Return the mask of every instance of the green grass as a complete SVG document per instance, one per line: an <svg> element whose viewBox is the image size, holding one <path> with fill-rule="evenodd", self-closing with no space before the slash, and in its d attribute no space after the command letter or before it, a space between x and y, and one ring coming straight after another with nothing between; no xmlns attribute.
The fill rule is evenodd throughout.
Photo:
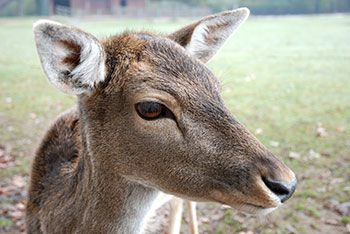
<svg viewBox="0 0 350 234"><path fill-rule="evenodd" d="M12 222L10 220L6 219L0 218L0 230L5 227L11 227L12 226Z"/></svg>
<svg viewBox="0 0 350 234"><path fill-rule="evenodd" d="M299 183L295 197L283 208L270 215L269 219L276 220L277 227L264 224L257 225L255 229L263 233L272 233L285 232L288 225L292 224L300 232L307 232L323 225L322 219L331 214L344 224L350 223L348 217L342 217L319 204L327 204L331 198L343 202L350 201L350 191L343 189L350 186L350 57L350 15L344 16L258 18L251 18L230 40L209 65L222 82L222 94L229 108L235 116L253 132L260 127L264 132L257 136L260 140L283 159L297 174ZM31 154L48 125L56 115L74 104L76 98L59 93L48 84L41 69L36 52L31 29L35 18L23 19L0 19L0 101L0 143L10 147L17 153L25 152ZM84 24L77 20L62 18L62 22L74 25L103 38L126 29L135 30L143 29L167 33L189 22L184 21L176 22L162 22L127 20L84 20ZM18 168L8 168L0 173L1 179L9 178L16 174L28 174L30 157L21 158L17 160ZM235 223L228 215L224 222L217 226L216 233L230 233L230 230L240 230L242 226L230 227ZM317 123L321 123L328 133L327 137L317 137ZM307 160L310 149L321 154L320 158ZM300 153L301 159L288 159L290 151ZM277 147L270 147L269 141L277 141L281 144ZM284 210L291 214L282 219ZM335 229L344 233L345 229ZM342 179L335 183L334 178Z"/></svg>
<svg viewBox="0 0 350 234"><path fill-rule="evenodd" d="M342 223L345 225L349 224L350 222L350 217L344 216L341 218Z"/></svg>

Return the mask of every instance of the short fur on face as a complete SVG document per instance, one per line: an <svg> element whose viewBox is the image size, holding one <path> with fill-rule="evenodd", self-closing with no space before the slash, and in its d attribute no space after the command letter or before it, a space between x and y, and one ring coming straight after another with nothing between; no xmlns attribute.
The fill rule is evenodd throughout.
<svg viewBox="0 0 350 234"><path fill-rule="evenodd" d="M165 192L174 194L194 200L211 200L217 190L229 192L240 201L236 206L241 207L244 200L248 200L250 204L263 207L277 207L280 203L279 199L275 196L260 182L262 176L279 178L279 173L285 173L291 183L295 176L283 164L234 118L225 106L219 92L219 81L203 63L195 59L182 48L171 40L159 36L139 37L132 34L123 34L121 38L129 43L128 48L137 45L139 49L137 55L127 53L113 58L107 56L107 60L121 58L131 62L121 71L115 68L108 68L113 72L107 84L101 84L102 89L97 89L97 95L93 96L91 106L103 106L103 103L118 103L118 100L123 100L123 104L118 107L118 114L107 105L97 112L105 115L96 117L96 126L102 125L99 119L103 121L115 115L115 120L105 124L105 128L100 130L105 135L110 133L107 138L115 142L111 147L117 147L123 157L108 156L115 159L115 167L126 177L131 180L137 181L147 186L155 187ZM135 110L135 104L147 101L153 101L164 104L174 114L175 119L167 118L151 121L146 121L138 116ZM115 55L116 51L114 46L119 37L106 40L105 45L107 55ZM105 96L98 102L99 92L105 93L106 90L119 90L119 95ZM92 140L96 144L92 148L110 147L98 138ZM129 132L135 134L118 136L117 132ZM137 165L127 163L131 161L137 161ZM214 198L218 201L225 203L221 198ZM154 166L147 165L149 161L153 162ZM123 125L117 123L122 119Z"/></svg>

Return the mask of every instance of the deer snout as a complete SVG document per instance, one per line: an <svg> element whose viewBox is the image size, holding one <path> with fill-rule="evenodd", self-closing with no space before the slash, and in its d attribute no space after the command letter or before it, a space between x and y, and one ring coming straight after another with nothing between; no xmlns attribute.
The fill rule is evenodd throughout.
<svg viewBox="0 0 350 234"><path fill-rule="evenodd" d="M279 198L282 203L290 198L293 194L296 188L297 182L297 181L294 177L294 180L290 183L288 183L284 181L279 181L266 178L263 178L263 181L268 188Z"/></svg>
<svg viewBox="0 0 350 234"><path fill-rule="evenodd" d="M291 198L295 191L297 184L297 180L294 172L288 167L279 159L271 152L265 148L265 152L264 157L260 157L260 164L257 165L260 170L260 175L259 177L260 183L264 188L265 191L268 191L275 195L275 199L278 199L282 203L286 201Z"/></svg>

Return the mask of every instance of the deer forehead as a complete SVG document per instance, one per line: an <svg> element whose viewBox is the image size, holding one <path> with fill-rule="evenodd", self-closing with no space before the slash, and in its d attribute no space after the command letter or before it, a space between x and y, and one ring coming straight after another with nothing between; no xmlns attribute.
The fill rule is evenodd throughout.
<svg viewBox="0 0 350 234"><path fill-rule="evenodd" d="M125 67L124 72L116 72L115 69L110 67L107 81L111 80L115 83L121 84L132 93L147 93L147 89L151 89L153 92L158 90L160 94L165 92L171 95L178 101L185 104L198 99L204 100L209 98L221 102L220 93L220 85L219 81L206 65L191 55L181 46L169 39L159 36L147 34L128 34L130 33L108 40L105 44L107 55L106 66L112 66L109 64L114 64L119 67ZM114 48L117 44L123 50Z"/></svg>

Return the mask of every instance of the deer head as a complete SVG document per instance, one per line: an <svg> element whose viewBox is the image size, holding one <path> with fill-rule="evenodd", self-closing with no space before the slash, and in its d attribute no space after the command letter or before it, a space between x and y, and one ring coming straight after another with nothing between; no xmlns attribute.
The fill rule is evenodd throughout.
<svg viewBox="0 0 350 234"><path fill-rule="evenodd" d="M248 9L242 8L204 18L169 35L162 36L144 32L140 33L128 32L100 41L91 35L78 29L49 21L39 21L34 28L36 43L42 65L48 79L53 86L65 93L77 95L87 153L96 171L105 173L111 181L118 177L188 199L202 201L216 201L252 214L265 213L278 207L293 194L296 184L295 174L270 151L259 142L243 125L238 122L226 107L220 95L220 85L218 80L205 64L218 51L249 15Z"/></svg>

